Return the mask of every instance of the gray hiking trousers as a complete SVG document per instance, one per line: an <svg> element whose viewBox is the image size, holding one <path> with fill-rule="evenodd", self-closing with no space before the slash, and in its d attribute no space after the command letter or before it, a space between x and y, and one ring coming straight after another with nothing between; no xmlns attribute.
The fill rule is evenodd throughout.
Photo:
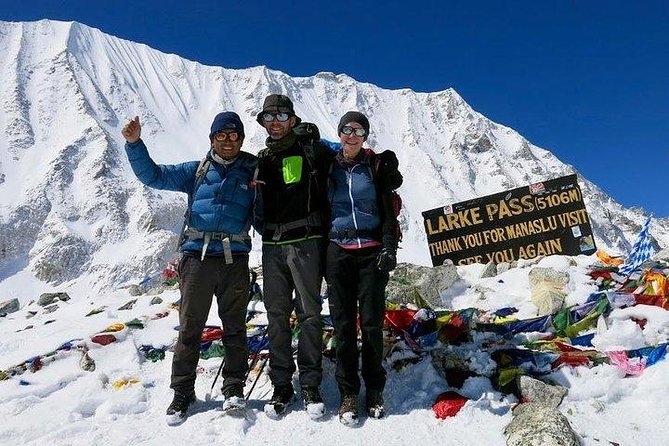
<svg viewBox="0 0 669 446"><path fill-rule="evenodd" d="M243 385L248 365L248 349L246 333L246 311L249 300L249 287L248 254L234 254L232 264L226 264L224 257L207 256L202 262L199 257L184 256L179 265L181 304L179 316L180 324L178 339L175 346L170 387L175 390L188 393L194 389L202 332L207 320L212 302L212 295L216 296L219 316L221 320L223 333L222 342L225 349L225 364L222 371L224 391L231 386Z"/></svg>
<svg viewBox="0 0 669 446"><path fill-rule="evenodd" d="M292 337L290 323L290 317L294 308L297 318L299 330L298 341L297 364L299 371L299 380L302 386L319 386L322 378L322 324L320 315L322 307L320 292L322 278L321 273L321 239L312 239L283 245L263 245L262 259L264 303L267 311L269 326L270 352L269 359L270 369L269 376L274 386L292 384L292 376L296 369L293 358ZM293 290L296 296L293 301Z"/></svg>

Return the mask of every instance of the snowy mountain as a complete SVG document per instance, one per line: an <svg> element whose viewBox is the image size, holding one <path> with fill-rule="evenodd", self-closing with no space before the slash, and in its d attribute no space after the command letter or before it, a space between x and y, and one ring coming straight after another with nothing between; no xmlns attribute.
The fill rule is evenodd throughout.
<svg viewBox="0 0 669 446"><path fill-rule="evenodd" d="M85 282L90 289L111 289L142 277L146 272L161 269L174 254L174 248L185 205L185 196L148 189L134 178L124 153L120 129L126 120L138 114L143 124L143 138L158 163L173 163L202 158L208 147L208 127L216 112L233 109L241 115L247 131L244 149L255 154L262 146L267 133L254 120L265 96L273 92L290 95L301 118L317 123L324 137L335 140L337 119L348 110L357 109L368 115L372 124L371 147L395 149L405 176L403 218L404 241L399 260L430 264L421 211L576 172L548 151L533 145L512 129L493 122L471 108L453 89L432 93L418 93L407 89L388 90L357 81L343 74L319 73L312 77L296 78L262 67L237 70L207 66L111 36L81 24L45 20L27 23L0 22L0 258L0 285L11 294L18 294L26 276L33 276L45 284L62 285ZM597 186L580 176L598 246L623 254L628 250L645 217L645 210L623 208ZM669 220L655 218L650 229L659 246L669 246ZM255 261L260 246L255 242Z"/></svg>

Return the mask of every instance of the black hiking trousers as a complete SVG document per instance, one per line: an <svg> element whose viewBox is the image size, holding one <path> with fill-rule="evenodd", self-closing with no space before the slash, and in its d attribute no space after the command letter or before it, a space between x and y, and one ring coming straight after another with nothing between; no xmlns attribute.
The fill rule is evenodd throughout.
<svg viewBox="0 0 669 446"><path fill-rule="evenodd" d="M194 390L201 338L212 304L212 295L216 297L223 333L222 342L225 349L225 364L222 370L223 384L223 391L232 386L243 385L248 365L248 347L246 333L246 312L249 299L249 287L248 254L233 254L233 264L226 264L224 257L207 256L202 262L199 257L185 256L181 259L179 266L181 301L179 317L180 323L178 339L174 349L170 387L176 391L188 393Z"/></svg>
<svg viewBox="0 0 669 446"><path fill-rule="evenodd" d="M329 297L329 305L337 339L336 355L337 359L336 378L341 395L358 394L360 389L360 379L358 374L360 353L358 349L357 320L359 313L362 338L362 376L367 391L383 391L386 380L386 372L382 364L383 356L383 333L382 329L385 310L385 288L389 279L389 273L377 270L376 261L381 246L357 249L344 249L331 241L327 250L327 281L330 288Z"/></svg>
<svg viewBox="0 0 669 446"><path fill-rule="evenodd" d="M311 239L280 245L263 244L262 253L264 303L267 311L270 346L269 362L270 368L269 376L274 387L292 384L292 377L296 367L293 359L292 336L290 323L291 313L295 310L299 329L297 355L297 366L299 370L299 381L302 386L319 386L322 379L322 322L321 317L322 303L320 293L322 279L321 268L321 239Z"/></svg>

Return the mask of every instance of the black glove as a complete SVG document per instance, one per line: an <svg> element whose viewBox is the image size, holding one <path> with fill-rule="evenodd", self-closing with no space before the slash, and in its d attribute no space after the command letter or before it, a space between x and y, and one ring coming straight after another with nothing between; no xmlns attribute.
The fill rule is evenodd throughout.
<svg viewBox="0 0 669 446"><path fill-rule="evenodd" d="M389 272L395 269L397 263L396 258L396 250L389 248L383 248L380 252L377 257L377 267L380 271L385 272Z"/></svg>

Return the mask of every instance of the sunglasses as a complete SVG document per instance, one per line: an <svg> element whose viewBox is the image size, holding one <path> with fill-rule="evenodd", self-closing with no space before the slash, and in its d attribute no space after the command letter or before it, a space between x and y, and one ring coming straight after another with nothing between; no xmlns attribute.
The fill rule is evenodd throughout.
<svg viewBox="0 0 669 446"><path fill-rule="evenodd" d="M341 132L346 135L350 135L354 133L356 136L360 137L364 137L367 133L367 131L363 128L354 128L350 126L343 126Z"/></svg>
<svg viewBox="0 0 669 446"><path fill-rule="evenodd" d="M281 112L277 113L263 113L262 116L262 120L265 122L271 122L276 119L277 121L282 122L286 122L291 116L289 113Z"/></svg>
<svg viewBox="0 0 669 446"><path fill-rule="evenodd" d="M219 142L222 142L228 140L232 142L238 141L239 137L239 133L235 131L228 132L222 131L218 132L214 134L214 139Z"/></svg>

